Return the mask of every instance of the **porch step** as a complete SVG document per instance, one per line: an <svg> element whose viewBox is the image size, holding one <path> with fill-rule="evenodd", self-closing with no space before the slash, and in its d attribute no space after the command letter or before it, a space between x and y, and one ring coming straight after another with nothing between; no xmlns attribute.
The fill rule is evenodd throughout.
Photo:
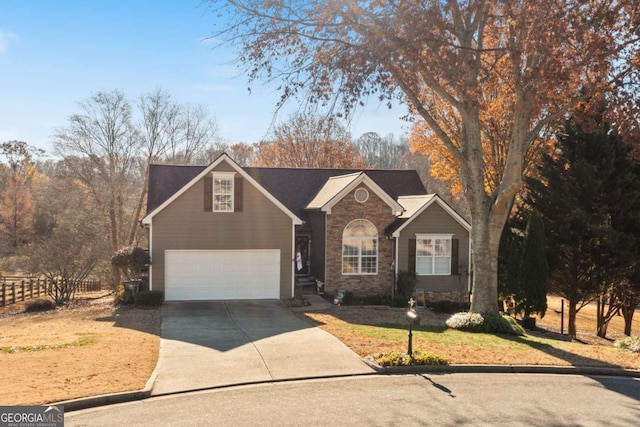
<svg viewBox="0 0 640 427"><path fill-rule="evenodd" d="M316 280L309 277L298 277L300 278L296 278L296 286L311 286L316 287Z"/></svg>
<svg viewBox="0 0 640 427"><path fill-rule="evenodd" d="M304 294L316 294L316 290L317 286L315 279L310 277L297 277L295 284L296 288Z"/></svg>

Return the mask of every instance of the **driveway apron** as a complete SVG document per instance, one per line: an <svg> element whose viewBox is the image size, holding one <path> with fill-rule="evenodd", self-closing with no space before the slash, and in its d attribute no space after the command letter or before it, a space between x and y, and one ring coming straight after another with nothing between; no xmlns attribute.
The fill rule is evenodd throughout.
<svg viewBox="0 0 640 427"><path fill-rule="evenodd" d="M163 305L160 349L156 381L151 392L155 395L231 385L279 380L373 373L371 369L352 351L336 338L299 318L282 305L279 300L256 301L169 302Z"/></svg>

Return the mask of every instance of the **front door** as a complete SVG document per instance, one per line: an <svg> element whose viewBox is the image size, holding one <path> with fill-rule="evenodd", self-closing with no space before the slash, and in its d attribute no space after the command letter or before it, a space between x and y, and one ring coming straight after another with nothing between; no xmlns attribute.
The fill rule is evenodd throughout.
<svg viewBox="0 0 640 427"><path fill-rule="evenodd" d="M308 276L310 273L309 268L310 260L309 256L310 248L310 237L305 235L297 235L296 238L295 268L296 276Z"/></svg>

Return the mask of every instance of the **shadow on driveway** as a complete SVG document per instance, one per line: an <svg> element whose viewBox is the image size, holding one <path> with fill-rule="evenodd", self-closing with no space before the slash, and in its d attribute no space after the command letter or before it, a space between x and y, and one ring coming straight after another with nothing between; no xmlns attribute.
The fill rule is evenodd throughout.
<svg viewBox="0 0 640 427"><path fill-rule="evenodd" d="M160 355L157 370L157 379L152 392L153 395L231 385L282 380L373 373L372 369L362 362L357 355L336 338L299 318L277 300L251 301L169 302L162 307L162 318Z"/></svg>

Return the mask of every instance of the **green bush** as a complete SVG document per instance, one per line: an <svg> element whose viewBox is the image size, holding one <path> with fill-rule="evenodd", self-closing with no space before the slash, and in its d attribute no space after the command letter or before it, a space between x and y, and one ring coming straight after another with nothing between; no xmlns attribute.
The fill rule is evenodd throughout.
<svg viewBox="0 0 640 427"><path fill-rule="evenodd" d="M148 266L150 262L150 258L147 250L139 247L128 246L120 249L112 256L111 261L112 265L117 268L127 278L139 277Z"/></svg>
<svg viewBox="0 0 640 427"><path fill-rule="evenodd" d="M308 306L310 305L309 301L305 299L302 297L297 297L293 298L283 299L282 301L285 306L291 308L301 307Z"/></svg>
<svg viewBox="0 0 640 427"><path fill-rule="evenodd" d="M394 301L394 306L401 307L407 307L409 299L413 297L418 280L415 272L405 271L398 271L396 278L396 289Z"/></svg>
<svg viewBox="0 0 640 427"><path fill-rule="evenodd" d="M624 338L616 340L614 344L615 347L635 353L640 353L640 336L629 336Z"/></svg>
<svg viewBox="0 0 640 427"><path fill-rule="evenodd" d="M452 312L454 307L454 303L452 301L446 300L438 300L440 301L435 301L429 304L430 307L434 312L439 313L450 313Z"/></svg>
<svg viewBox="0 0 640 427"><path fill-rule="evenodd" d="M469 307L469 303L461 303L448 300L441 300L437 301L431 302L426 305L432 310L437 313L454 313L459 312L468 311Z"/></svg>
<svg viewBox="0 0 640 427"><path fill-rule="evenodd" d="M536 318L532 317L526 317L522 319L521 323L523 328L528 330L532 330L536 328Z"/></svg>
<svg viewBox="0 0 640 427"><path fill-rule="evenodd" d="M51 300L47 299L37 299L28 303L27 303L25 308L25 312L37 312L53 310L56 306L55 302Z"/></svg>
<svg viewBox="0 0 640 427"><path fill-rule="evenodd" d="M164 301L164 293L161 291L143 291L135 294L134 297L136 305L141 306L161 306Z"/></svg>
<svg viewBox="0 0 640 427"><path fill-rule="evenodd" d="M362 305L370 305L387 306L391 306L391 300L390 296L386 295L372 295L370 296L366 296L357 298L357 304Z"/></svg>
<svg viewBox="0 0 640 427"><path fill-rule="evenodd" d="M504 334L521 336L524 335L524 330L515 320L509 316L490 314L484 314L469 312L462 312L452 315L446 322L448 327L469 332L475 332L497 334Z"/></svg>
<svg viewBox="0 0 640 427"><path fill-rule="evenodd" d="M448 365L449 363L446 359L438 355L431 353L423 352L419 350L414 350L412 357L404 353L399 353L395 351L383 352L378 353L373 357L380 366L402 366L425 365Z"/></svg>

